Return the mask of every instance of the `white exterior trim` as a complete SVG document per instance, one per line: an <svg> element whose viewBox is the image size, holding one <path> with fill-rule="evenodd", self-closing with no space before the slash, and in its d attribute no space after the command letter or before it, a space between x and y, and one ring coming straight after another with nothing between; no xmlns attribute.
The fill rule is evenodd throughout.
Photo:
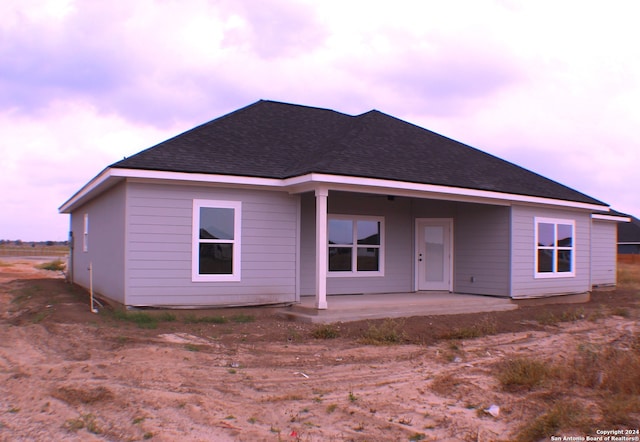
<svg viewBox="0 0 640 442"><path fill-rule="evenodd" d="M264 178L244 176L129 169L107 168L83 187L59 208L59 213L69 213L86 199L92 197L94 192L100 192L122 179L162 180L177 182L193 182L242 186L278 188L291 193L299 193L315 190L319 185L328 189L424 198L485 203L497 205L510 205L514 203L540 204L570 208L599 211L607 210L607 206L548 198L447 186L370 178L314 173L283 179Z"/></svg>
<svg viewBox="0 0 640 442"><path fill-rule="evenodd" d="M316 299L315 305L317 309L322 310L328 308L326 297L327 293L328 253L327 241L328 241L327 229L328 217L327 213L328 203L328 190L325 188L318 188L315 193L316 209L316 279L315 283Z"/></svg>
<svg viewBox="0 0 640 442"><path fill-rule="evenodd" d="M534 217L534 279L562 278L570 278L576 276L576 222L572 219L565 219L541 217ZM538 238L539 232L539 224L552 224L554 227L554 246L540 246ZM553 251L553 257L554 267L551 272L538 272L539 264L538 252L540 249ZM558 225L570 225L572 228L572 243L571 247L561 247L557 245L557 239ZM558 272L556 260L558 250L571 250L571 272Z"/></svg>
<svg viewBox="0 0 640 442"><path fill-rule="evenodd" d="M192 211L192 239L191 243L192 249L192 282L236 282L241 281L241 248L242 236L241 231L242 205L241 201L214 200L194 199ZM222 208L234 210L233 239L214 241L217 243L233 244L232 265L232 273L228 274L201 274L199 270L200 256L199 250L201 242L209 242L211 241L201 240L199 235L200 229L200 208Z"/></svg>
<svg viewBox="0 0 640 442"><path fill-rule="evenodd" d="M593 220L594 219L607 221L622 222L631 222L631 218L622 216L611 215L597 214L592 214L591 216Z"/></svg>
<svg viewBox="0 0 640 442"><path fill-rule="evenodd" d="M356 233L357 221L374 221L380 223L380 244L374 247L378 248L379 252L378 271L357 271L357 252L358 248L365 248L367 247L357 245L357 241L354 237L352 245L331 245L327 243L327 249L334 247L349 247L356 252L352 254L352 270L348 271L334 271L328 270L327 276L331 278L350 277L360 278L365 277L385 277L385 216L358 215L338 214L328 214L328 222L332 219L353 221L354 227L354 234Z"/></svg>
<svg viewBox="0 0 640 442"><path fill-rule="evenodd" d="M414 274L414 291L420 291L420 276L418 267L420 260L418 255L420 247L419 240L420 240L419 227L430 223L448 224L449 230L449 235L448 239L449 243L449 248L444 252L448 254L448 289L449 293L453 291L454 259L454 225L453 218L416 218L414 221L414 250L413 254L414 266L413 272Z"/></svg>

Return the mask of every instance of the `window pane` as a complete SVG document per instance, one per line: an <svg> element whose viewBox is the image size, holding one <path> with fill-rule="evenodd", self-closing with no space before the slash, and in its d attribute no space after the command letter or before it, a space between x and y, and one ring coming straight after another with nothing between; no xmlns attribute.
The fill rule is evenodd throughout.
<svg viewBox="0 0 640 442"><path fill-rule="evenodd" d="M558 230L557 247L572 247L573 225L558 224Z"/></svg>
<svg viewBox="0 0 640 442"><path fill-rule="evenodd" d="M200 225L199 234L200 239L213 239L234 240L234 209L230 208L220 208L200 207Z"/></svg>
<svg viewBox="0 0 640 442"><path fill-rule="evenodd" d="M538 250L538 273L547 272L553 272L553 250L548 250Z"/></svg>
<svg viewBox="0 0 640 442"><path fill-rule="evenodd" d="M340 247L329 247L329 271L352 271L352 248Z"/></svg>
<svg viewBox="0 0 640 442"><path fill-rule="evenodd" d="M569 250L558 250L557 255L557 262L558 272L572 272L571 266L571 262L572 252Z"/></svg>
<svg viewBox="0 0 640 442"><path fill-rule="evenodd" d="M359 247L357 253L357 271L379 271L379 248L371 248Z"/></svg>
<svg viewBox="0 0 640 442"><path fill-rule="evenodd" d="M232 261L233 253L233 244L223 243L217 243L213 244L209 243L201 243L199 246L199 274L233 274L233 265Z"/></svg>
<svg viewBox="0 0 640 442"><path fill-rule="evenodd" d="M547 223L538 223L538 245L541 246L554 247L554 237L555 225Z"/></svg>
<svg viewBox="0 0 640 442"><path fill-rule="evenodd" d="M328 238L329 244L353 244L353 221L349 220L330 219L328 225Z"/></svg>
<svg viewBox="0 0 640 442"><path fill-rule="evenodd" d="M357 221L357 244L374 245L380 245L380 223L376 221Z"/></svg>
<svg viewBox="0 0 640 442"><path fill-rule="evenodd" d="M425 226L424 234L426 255L424 260L425 270L425 281L434 282L440 282L444 281L445 275L445 269L444 265L445 255L445 231L443 226Z"/></svg>

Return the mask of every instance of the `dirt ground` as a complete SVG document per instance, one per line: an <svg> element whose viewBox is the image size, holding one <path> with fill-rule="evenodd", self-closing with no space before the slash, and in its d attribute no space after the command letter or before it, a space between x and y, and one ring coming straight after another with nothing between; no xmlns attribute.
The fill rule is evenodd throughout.
<svg viewBox="0 0 640 442"><path fill-rule="evenodd" d="M634 285L607 292L594 292L590 303L523 307L517 310L487 314L415 317L391 321L365 321L324 326L290 322L276 316L277 308L256 308L144 313L159 318L152 325L125 319L106 308L91 314L85 292L66 283L59 274L34 268L34 260L0 258L0 441L132 441L139 440L170 441L513 441L520 430L554 404L579 400L590 412L591 426L560 430L557 435L597 435L598 430L616 430L640 422L640 415L627 416L626 423L610 428L600 404L604 396L586 387L546 386L524 391L506 391L495 377L502 361L518 355L559 365L570 364L579 348L607 348L640 341L640 288ZM393 330L386 345L374 345L371 331Z"/></svg>

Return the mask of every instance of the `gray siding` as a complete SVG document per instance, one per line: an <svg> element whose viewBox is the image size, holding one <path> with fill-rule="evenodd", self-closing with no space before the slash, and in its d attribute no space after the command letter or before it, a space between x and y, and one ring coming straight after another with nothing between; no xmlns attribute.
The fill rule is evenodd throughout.
<svg viewBox="0 0 640 442"><path fill-rule="evenodd" d="M297 225L299 197L280 192L190 186L129 183L127 205L128 218L127 283L127 305L215 306L296 302L297 273L296 262L298 236ZM192 227L192 208L194 199L242 201L242 227L241 282L192 282L191 275Z"/></svg>
<svg viewBox="0 0 640 442"><path fill-rule="evenodd" d="M578 211L539 208L528 206L512 206L511 230L512 234L512 298L528 298L567 294L583 293L590 290L590 226L591 222L590 213ZM534 217L544 217L575 220L576 226L574 252L575 277L570 277L535 279L535 244Z"/></svg>
<svg viewBox="0 0 640 442"><path fill-rule="evenodd" d="M509 250L510 215L509 208L449 202L445 201L398 198L390 200L383 196L330 192L328 214L380 216L385 217L385 275L381 277L327 277L327 294L376 293L409 292L415 290L415 244L414 235L416 218L454 218L454 291L502 296L509 296ZM315 199L314 194L305 194L302 199L301 252L301 294L312 296L315 292ZM475 283L470 282L471 275L475 277Z"/></svg>
<svg viewBox="0 0 640 442"><path fill-rule="evenodd" d="M88 289L90 285L89 264L91 263L93 270L93 287L95 292L121 303L125 300L124 284L125 274L124 266L125 234L125 211L126 185L122 183L104 192L100 197L77 209L71 215L71 227L74 238L73 269L74 282ZM89 215L89 225L88 248L87 252L83 252L84 218L85 213Z"/></svg>
<svg viewBox="0 0 640 442"><path fill-rule="evenodd" d="M617 222L592 219L591 242L591 283L593 287L602 286L611 286L616 284L617 256L616 250L617 234Z"/></svg>
<svg viewBox="0 0 640 442"><path fill-rule="evenodd" d="M455 219L454 230L454 291L460 293L479 294L510 297L510 208L506 207L465 204L459 207L458 214Z"/></svg>
<svg viewBox="0 0 640 442"><path fill-rule="evenodd" d="M330 192L328 200L328 214L375 216L384 217L385 223L385 269L384 276L327 277L327 294L382 293L405 292L413 290L413 230L410 212L410 200L405 198L390 200L385 196ZM305 193L302 200L301 234L302 238L301 261L301 294L306 295L315 295L315 195Z"/></svg>

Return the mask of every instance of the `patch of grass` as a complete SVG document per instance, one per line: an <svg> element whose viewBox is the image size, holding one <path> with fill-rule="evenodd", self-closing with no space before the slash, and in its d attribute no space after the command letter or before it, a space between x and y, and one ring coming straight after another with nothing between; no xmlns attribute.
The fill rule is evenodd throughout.
<svg viewBox="0 0 640 442"><path fill-rule="evenodd" d="M153 313L140 311L113 310L111 313L112 317L119 320L130 322L136 324L139 328L148 329L157 329L159 322L174 322L177 318L175 314L170 312Z"/></svg>
<svg viewBox="0 0 640 442"><path fill-rule="evenodd" d="M94 415L89 413L90 414L84 414L75 419L70 419L65 422L64 427L67 430L75 432L79 430L84 428L91 433L96 434L102 434L102 430L99 426Z"/></svg>
<svg viewBox="0 0 640 442"><path fill-rule="evenodd" d="M628 308L624 307L615 307L611 312L612 315L627 318L631 317L630 316L630 312Z"/></svg>
<svg viewBox="0 0 640 442"><path fill-rule="evenodd" d="M476 323L469 326L455 328L440 336L445 339L451 339L456 340L477 338L489 335L493 335L497 333L497 326L496 322L488 317L484 317Z"/></svg>
<svg viewBox="0 0 640 442"><path fill-rule="evenodd" d="M337 404L333 403L328 405L327 405L326 409L325 409L328 415L334 412L337 408Z"/></svg>
<svg viewBox="0 0 640 442"><path fill-rule="evenodd" d="M362 335L359 341L364 344L375 345L386 345L399 344L405 341L406 335L402 329L404 325L404 321L390 319L386 319L379 325L371 323L367 329L363 331Z"/></svg>
<svg viewBox="0 0 640 442"><path fill-rule="evenodd" d="M228 322L228 319L223 316L198 316L191 314L192 315L187 315L183 318L183 322L187 324L223 324Z"/></svg>
<svg viewBox="0 0 640 442"><path fill-rule="evenodd" d="M48 262L43 263L36 266L35 267L39 269L47 270L52 271L57 271L64 272L66 269L66 263L60 259L56 259L56 260Z"/></svg>
<svg viewBox="0 0 640 442"><path fill-rule="evenodd" d="M574 401L563 401L555 403L548 412L541 415L536 418L519 432L517 436L517 440L523 442L534 442L543 439L547 440L553 435L557 435L560 430L565 430L584 427L585 431L590 431L586 427L590 421L587 414L582 405Z"/></svg>
<svg viewBox="0 0 640 442"><path fill-rule="evenodd" d="M348 398L350 402L355 402L359 399L358 398L353 392L354 391L349 391Z"/></svg>
<svg viewBox="0 0 640 442"><path fill-rule="evenodd" d="M143 436L143 439L146 440L150 439L154 437L154 434L151 432L145 432Z"/></svg>
<svg viewBox="0 0 640 442"><path fill-rule="evenodd" d="M561 322L574 322L580 320L585 319L584 309L577 309L563 312L558 315L551 312L547 312L537 317L536 320L542 325L555 325Z"/></svg>
<svg viewBox="0 0 640 442"><path fill-rule="evenodd" d="M37 324L41 322L43 320L50 315L50 311L45 311L47 310L39 312L38 313L34 315L32 319L31 318L32 323Z"/></svg>
<svg viewBox="0 0 640 442"><path fill-rule="evenodd" d="M502 387L507 391L530 390L541 384L549 375L550 371L549 367L543 362L524 357L515 357L504 360L498 367L497 377Z"/></svg>
<svg viewBox="0 0 640 442"><path fill-rule="evenodd" d="M193 352L199 352L201 348L198 345L194 344L188 343L184 346L186 350Z"/></svg>
<svg viewBox="0 0 640 442"><path fill-rule="evenodd" d="M236 314L231 317L231 320L236 323L250 323L255 321L255 316L251 315L241 314Z"/></svg>
<svg viewBox="0 0 640 442"><path fill-rule="evenodd" d="M158 321L163 322L172 322L176 321L177 318L175 314L170 312L163 312L156 316L156 317Z"/></svg>
<svg viewBox="0 0 640 442"><path fill-rule="evenodd" d="M43 290L42 287L36 284L28 285L12 291L10 293L14 296L11 301L12 304L20 305L24 303L28 300L37 295L41 294Z"/></svg>
<svg viewBox="0 0 640 442"><path fill-rule="evenodd" d="M409 441L411 441L411 442L424 440L426 437L427 436L423 433L413 433L413 434L409 436Z"/></svg>
<svg viewBox="0 0 640 442"><path fill-rule="evenodd" d="M133 419L132 422L135 425L141 423L145 420L145 417L137 417Z"/></svg>
<svg viewBox="0 0 640 442"><path fill-rule="evenodd" d="M619 394L604 398L601 404L603 419L601 423L602 426L620 427L623 426L631 428L635 427L637 428L640 423L638 416L638 410L640 410L640 397L633 395L628 395Z"/></svg>
<svg viewBox="0 0 640 442"><path fill-rule="evenodd" d="M432 381L430 385L430 389L437 394L441 396L446 396L450 395L453 390L459 385L460 385L464 382L453 374L444 374L435 377Z"/></svg>
<svg viewBox="0 0 640 442"><path fill-rule="evenodd" d="M333 339L338 338L340 334L338 325L332 324L322 324L317 326L312 330L311 335L316 339Z"/></svg>

